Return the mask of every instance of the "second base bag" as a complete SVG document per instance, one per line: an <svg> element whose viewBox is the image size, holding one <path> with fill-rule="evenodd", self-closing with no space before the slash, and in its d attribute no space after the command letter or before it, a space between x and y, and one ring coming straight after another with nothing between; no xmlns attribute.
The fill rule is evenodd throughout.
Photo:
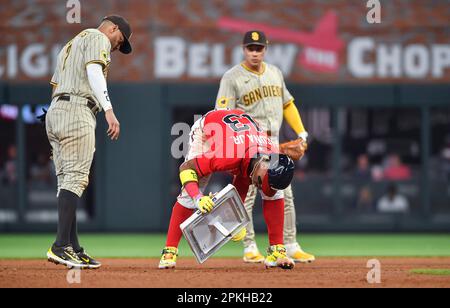
<svg viewBox="0 0 450 308"><path fill-rule="evenodd" d="M223 189L215 195L212 200L216 204L210 213L203 214L198 210L189 218L180 225L183 234L199 263L204 262L224 245L236 234L249 223L249 218L241 199L236 189L233 185L229 184Z"/></svg>

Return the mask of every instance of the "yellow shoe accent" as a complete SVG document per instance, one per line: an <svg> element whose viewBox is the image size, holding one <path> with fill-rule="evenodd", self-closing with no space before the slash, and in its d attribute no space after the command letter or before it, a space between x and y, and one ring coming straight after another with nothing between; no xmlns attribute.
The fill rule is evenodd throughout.
<svg viewBox="0 0 450 308"><path fill-rule="evenodd" d="M70 253L71 252L67 253L67 251L63 251L64 256L66 256L70 258L70 260L66 260L61 257L57 255L52 251L52 247L50 247L47 252L47 257L48 261L57 264L61 264L66 266L69 268L75 268L82 269L86 267L82 262L82 261L71 256Z"/></svg>
<svg viewBox="0 0 450 308"><path fill-rule="evenodd" d="M314 261L315 261L315 256L304 251L300 249L289 255L294 261L294 262L305 263L310 263Z"/></svg>
<svg viewBox="0 0 450 308"><path fill-rule="evenodd" d="M266 268L279 267L283 269L290 269L294 268L295 264L293 260L288 257L286 253L286 249L284 245L280 244L276 245L274 245L269 247L267 251L268 254L264 261Z"/></svg>
<svg viewBox="0 0 450 308"><path fill-rule="evenodd" d="M306 263L310 263L314 261L315 261L315 256L304 251L303 250L300 245L296 242L297 243L286 244L285 246L287 251L287 255L295 261L293 262Z"/></svg>
<svg viewBox="0 0 450 308"><path fill-rule="evenodd" d="M263 255L258 251L249 251L251 252L244 253L243 261L247 263L260 263L264 262L265 259Z"/></svg>
<svg viewBox="0 0 450 308"><path fill-rule="evenodd" d="M162 255L159 264L158 268L163 269L175 268L176 264L176 260L178 255L178 249L175 247L165 247L162 252Z"/></svg>

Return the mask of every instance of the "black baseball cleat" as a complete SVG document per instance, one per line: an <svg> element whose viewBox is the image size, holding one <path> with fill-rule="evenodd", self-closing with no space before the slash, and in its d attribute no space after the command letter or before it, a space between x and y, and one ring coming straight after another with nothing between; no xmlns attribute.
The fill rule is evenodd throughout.
<svg viewBox="0 0 450 308"><path fill-rule="evenodd" d="M88 269L98 269L102 264L98 261L93 258L82 248L81 249L79 252L76 252L77 255L80 260L85 264Z"/></svg>
<svg viewBox="0 0 450 308"><path fill-rule="evenodd" d="M65 265L69 268L76 268L81 269L87 267L74 251L71 245L67 245L62 247L58 247L54 245L47 251L47 255L48 261L56 264L60 264Z"/></svg>

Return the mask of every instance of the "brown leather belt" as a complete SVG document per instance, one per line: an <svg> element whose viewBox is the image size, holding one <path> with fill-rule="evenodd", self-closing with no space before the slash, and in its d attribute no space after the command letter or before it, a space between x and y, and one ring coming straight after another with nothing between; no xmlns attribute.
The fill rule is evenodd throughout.
<svg viewBox="0 0 450 308"><path fill-rule="evenodd" d="M92 111L94 115L98 115L97 114L99 111L100 110L96 103L89 99L86 99L87 103L86 104L88 108ZM57 100L68 101L70 102L70 96L68 95L60 95Z"/></svg>

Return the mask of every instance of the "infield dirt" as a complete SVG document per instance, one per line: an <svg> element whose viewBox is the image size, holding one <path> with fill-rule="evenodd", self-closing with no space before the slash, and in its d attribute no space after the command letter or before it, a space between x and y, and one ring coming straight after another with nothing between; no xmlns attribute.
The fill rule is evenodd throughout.
<svg viewBox="0 0 450 308"><path fill-rule="evenodd" d="M450 287L450 276L436 276L412 274L409 270L416 269L450 269L450 258L437 257L429 258L401 258L383 257L377 258L381 264L381 284L369 284L366 277L370 269L365 266L370 258L342 257L333 258L321 258L310 264L297 264L293 270L271 269L265 269L262 264L244 264L239 258L230 258L226 259L214 258L201 265L191 258L180 259L175 270L161 270L157 268L158 259L102 259L103 267L97 270L83 270L80 274L80 283L68 284L67 279L68 270L63 266L50 263L45 260L0 260L0 287L88 287L106 287L185 288L189 287L198 288L287 288L310 287L441 287Z"/></svg>

